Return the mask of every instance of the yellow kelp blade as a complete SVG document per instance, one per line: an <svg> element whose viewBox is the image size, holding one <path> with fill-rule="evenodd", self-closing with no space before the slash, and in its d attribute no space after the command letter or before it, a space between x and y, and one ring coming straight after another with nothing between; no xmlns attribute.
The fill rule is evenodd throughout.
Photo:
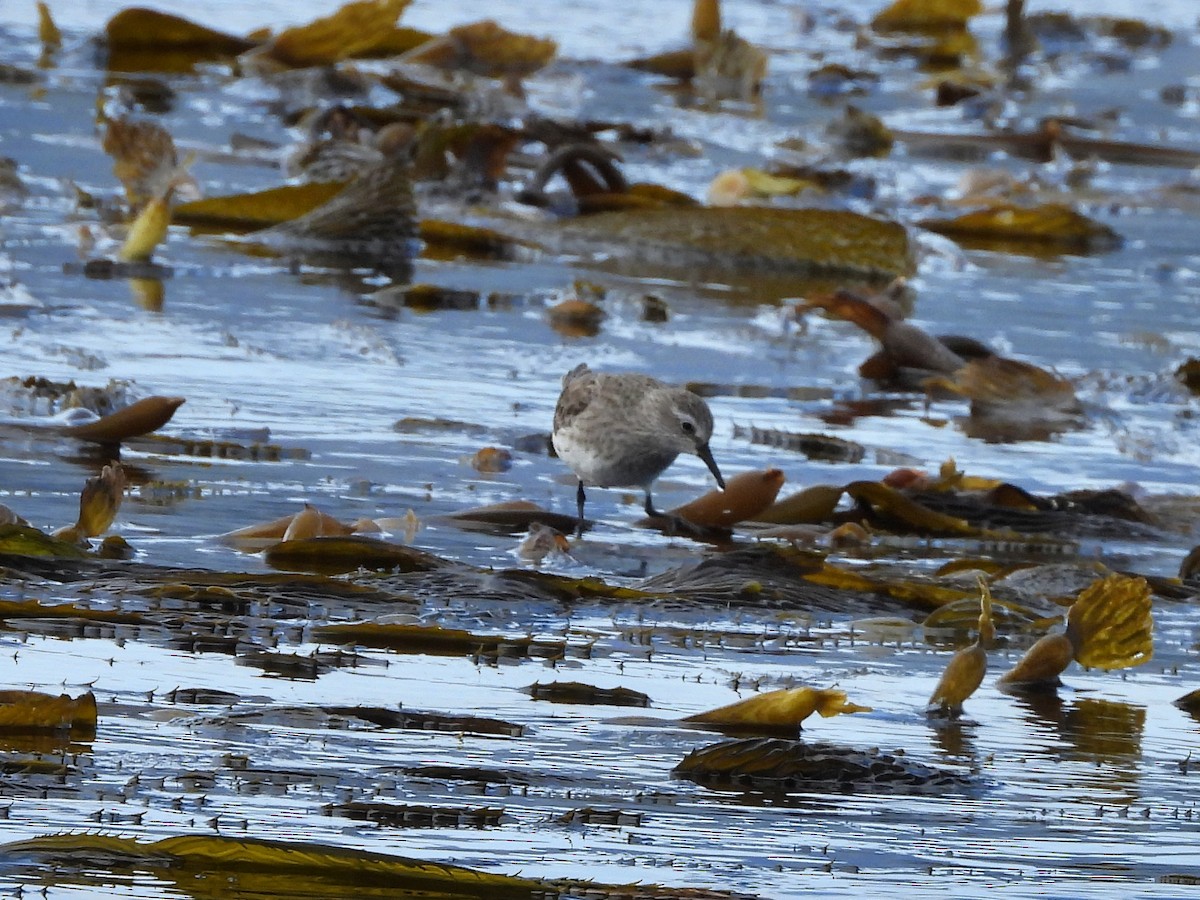
<svg viewBox="0 0 1200 900"><path fill-rule="evenodd" d="M75 527L80 534L87 537L95 537L101 534L110 526L116 515L123 499L126 482L125 474L120 464L114 463L104 466L99 476L88 479L81 493L79 516Z"/></svg>
<svg viewBox="0 0 1200 900"><path fill-rule="evenodd" d="M1144 578L1113 574L1097 580L1082 592L1068 612L1067 634L1075 649L1075 658L1081 665L1108 670L1133 667L1149 661L1153 655L1153 632L1151 588Z"/></svg>
<svg viewBox="0 0 1200 900"><path fill-rule="evenodd" d="M1055 249L1088 252L1108 250L1120 245L1121 239L1113 230L1063 204L1048 203L1026 208L1012 204L1000 204L947 220L925 220L919 225L968 245L973 241L1005 241L1017 244L1033 244Z"/></svg>
<svg viewBox="0 0 1200 900"><path fill-rule="evenodd" d="M297 218L328 202L345 187L345 182L312 182L298 185L286 185L257 192L207 198L180 204L174 208L173 219L176 223L190 226L238 231L252 231Z"/></svg>
<svg viewBox="0 0 1200 900"><path fill-rule="evenodd" d="M130 227L127 235L117 255L120 260L126 262L149 262L156 247L166 237L171 219L171 212L169 202L166 198L156 197L147 202Z"/></svg>
<svg viewBox="0 0 1200 900"><path fill-rule="evenodd" d="M957 652L949 663L931 697L928 706L929 711L939 711L953 716L961 712L962 705L978 688L982 682L987 668L987 648L995 637L995 631L992 618L992 598L986 582L980 577L980 614L978 622L979 636L974 644Z"/></svg>
<svg viewBox="0 0 1200 900"><path fill-rule="evenodd" d="M174 837L147 843L128 838L89 834L43 835L0 846L0 853L8 858L19 857L52 861L68 875L71 863L93 870L103 865L125 868L133 866L167 880L187 883L190 896L336 897L421 896L444 898L495 898L505 900L546 896L548 886L536 880L481 872L471 869L329 845L249 839L236 840L207 835ZM204 885L213 882L211 892Z"/></svg>
<svg viewBox="0 0 1200 900"><path fill-rule="evenodd" d="M872 21L872 27L879 31L922 31L966 28L971 18L984 10L981 0L897 0L877 14Z"/></svg>
<svg viewBox="0 0 1200 900"><path fill-rule="evenodd" d="M871 708L849 702L844 691L837 689L815 689L808 686L775 691L751 697L716 709L686 717L683 721L745 730L768 731L793 731L800 728L802 721L816 712L825 717L846 713L869 712Z"/></svg>
<svg viewBox="0 0 1200 900"><path fill-rule="evenodd" d="M1074 649L1069 638L1063 632L1045 636L1038 640L1010 670L1000 677L997 683L1003 686L1055 685L1059 683L1059 676L1073 660Z"/></svg>
<svg viewBox="0 0 1200 900"><path fill-rule="evenodd" d="M266 48L266 55L285 65L296 67L331 64L340 60L370 55L381 42L387 42L395 28L397 20L410 0L359 0L346 4L329 16L281 32Z"/></svg>
<svg viewBox="0 0 1200 900"><path fill-rule="evenodd" d="M90 692L74 699L64 694L56 696L39 692L18 690L0 690L0 732L31 732L81 730L94 732L97 724L97 708L94 695Z"/></svg>

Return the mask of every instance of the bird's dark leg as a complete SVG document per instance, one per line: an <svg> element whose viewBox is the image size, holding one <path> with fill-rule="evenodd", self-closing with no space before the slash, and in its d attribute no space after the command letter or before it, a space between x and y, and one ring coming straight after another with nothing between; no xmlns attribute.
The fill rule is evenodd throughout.
<svg viewBox="0 0 1200 900"><path fill-rule="evenodd" d="M576 533L576 537L582 537L585 524L584 512L586 496L583 481L579 479L577 491L577 511L578 517Z"/></svg>

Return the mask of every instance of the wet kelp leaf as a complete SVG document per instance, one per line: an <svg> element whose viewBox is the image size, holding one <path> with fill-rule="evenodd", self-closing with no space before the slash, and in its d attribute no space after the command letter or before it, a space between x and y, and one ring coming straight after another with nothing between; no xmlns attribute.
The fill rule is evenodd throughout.
<svg viewBox="0 0 1200 900"><path fill-rule="evenodd" d="M560 641L545 641L527 637L513 637L477 634L461 629L419 625L365 622L359 623L323 625L313 629L313 637L318 640L341 645L350 644L391 650L396 652L448 656L560 657L565 655L566 645Z"/></svg>
<svg viewBox="0 0 1200 900"><path fill-rule="evenodd" d="M126 237L118 251L117 258L121 263L149 263L153 256L155 249L165 240L172 217L170 195L173 190L173 185L168 185L166 196L157 196L150 199L143 207L129 227Z"/></svg>
<svg viewBox="0 0 1200 900"><path fill-rule="evenodd" d="M73 699L65 694L56 696L39 692L15 690L1 690L0 695L0 733L22 732L73 731L95 734L97 722L97 708L94 695L90 692Z"/></svg>
<svg viewBox="0 0 1200 900"><path fill-rule="evenodd" d="M82 558L86 555L82 549L72 542L53 537L33 527L17 524L0 525L0 553L22 556L58 558Z"/></svg>
<svg viewBox="0 0 1200 900"><path fill-rule="evenodd" d="M1096 580L1081 592L1068 611L1066 632L1046 635L1035 643L1015 665L998 680L1000 684L1014 687L1058 684L1060 675L1073 659L1085 666L1107 670L1133 667L1149 661L1153 655L1152 593L1149 584L1141 577L1112 574Z"/></svg>
<svg viewBox="0 0 1200 900"><path fill-rule="evenodd" d="M397 571L403 572L426 571L447 566L446 561L429 553L410 547L360 535L350 535L338 537L317 537L283 541L267 549L263 555L268 565L281 570L334 574L350 572L359 569Z"/></svg>
<svg viewBox="0 0 1200 900"><path fill-rule="evenodd" d="M651 698L645 693L624 687L602 688L579 682L565 682L555 681L547 683L535 683L524 689L533 699L554 703L588 705L603 705L629 707L649 707Z"/></svg>
<svg viewBox="0 0 1200 900"><path fill-rule="evenodd" d="M1004 203L949 219L928 219L917 224L970 246L980 241L989 242L983 248L1003 249L1005 243L1013 245L1031 244L1066 252L1090 253L1108 251L1120 246L1122 239L1115 231L1063 204L1050 203L1027 207Z"/></svg>
<svg viewBox="0 0 1200 900"><path fill-rule="evenodd" d="M856 571L824 562L817 571L807 572L802 576L805 581L842 590L886 595L916 609L935 610L944 605L958 601L972 593L963 589L914 580L910 581L875 579Z"/></svg>
<svg viewBox="0 0 1200 900"><path fill-rule="evenodd" d="M946 668L927 705L927 711L933 714L955 717L961 713L963 703L981 686L987 667L987 651L996 636L992 614L992 597L987 584L981 576L978 581L980 592L980 613L978 621L978 638L973 644L955 653Z"/></svg>
<svg viewBox="0 0 1200 900"><path fill-rule="evenodd" d="M785 479L782 469L772 468L739 473L727 480L725 490L711 491L688 503L671 510L670 513L696 525L708 528L730 528L742 521L751 520L772 505Z"/></svg>
<svg viewBox="0 0 1200 900"><path fill-rule="evenodd" d="M105 30L105 42L110 51L139 51L164 53L181 50L191 51L198 57L209 55L236 55L255 46L252 41L205 27L181 17L151 9L134 7L121 10L108 21Z"/></svg>
<svg viewBox="0 0 1200 900"><path fill-rule="evenodd" d="M152 873L158 878L191 886L187 893L213 879L222 886L219 892L226 896L232 882L238 894L271 897L393 897L398 892L448 898L518 898L532 900L545 894L546 885L536 880L480 872L472 869L322 844L248 839L237 840L214 836L179 836L148 843L133 839L91 834L43 835L0 846L5 856L30 859L69 871L72 866L93 871L100 865L122 870L131 867Z"/></svg>
<svg viewBox="0 0 1200 900"><path fill-rule="evenodd" d="M35 600L14 601L0 600L0 621L7 622L11 620L28 619L73 619L114 624L143 624L147 621L143 614L113 610L95 610L83 608L72 603L58 603L51 605L45 605Z"/></svg>
<svg viewBox="0 0 1200 900"><path fill-rule="evenodd" d="M499 534L516 534L525 532L534 526L541 525L563 532L571 532L577 524L576 517L547 510L532 501L518 500L503 502L482 507L474 507L449 514L446 519L467 530L478 530Z"/></svg>
<svg viewBox="0 0 1200 900"><path fill-rule="evenodd" d="M1144 578L1113 574L1097 580L1083 591L1068 612L1067 633L1075 649L1075 658L1081 665L1108 670L1133 667L1149 661L1153 655L1153 624L1151 614L1152 599L1150 586Z"/></svg>
<svg viewBox="0 0 1200 900"><path fill-rule="evenodd" d="M345 187L345 182L310 182L298 185L287 185L250 193L206 198L177 205L173 211L173 222L203 229L239 231L253 231L297 218L328 202Z"/></svg>
<svg viewBox="0 0 1200 900"><path fill-rule="evenodd" d="M449 733L467 733L480 736L517 738L524 734L524 726L498 719L372 706L277 706L206 717L201 724L222 727L234 724L267 725L311 729L317 728L342 730L368 724L377 728Z"/></svg>
<svg viewBox="0 0 1200 900"><path fill-rule="evenodd" d="M185 402L185 398L177 397L152 396L135 402L115 412L84 424L62 427L58 430L62 435L80 440L104 444L117 444L129 438L145 435L155 431L170 421L177 409Z"/></svg>
<svg viewBox="0 0 1200 900"><path fill-rule="evenodd" d="M845 691L833 688L821 689L798 687L774 691L752 697L709 711L686 717L681 721L712 726L744 733L794 733L802 727L801 722L816 712L823 717L860 712L870 712L871 708L849 702Z"/></svg>
<svg viewBox="0 0 1200 900"><path fill-rule="evenodd" d="M302 511L267 522L253 524L218 536L218 540L245 552L257 552L281 541L305 538L332 536L344 536L353 533L354 528L321 511L306 502Z"/></svg>
<svg viewBox="0 0 1200 900"><path fill-rule="evenodd" d="M1062 632L1043 636L1029 648L1019 661L997 680L998 686L1009 688L1026 688L1036 686L1056 685L1060 683L1059 676L1070 664L1074 657L1074 648L1070 639Z"/></svg>
<svg viewBox="0 0 1200 900"><path fill-rule="evenodd" d="M897 223L837 210L735 207L731 208L680 208L600 213L563 222L558 229L562 240L613 244L638 257L684 267L703 265L734 269L886 281L914 271L906 230Z"/></svg>
<svg viewBox="0 0 1200 900"><path fill-rule="evenodd" d="M79 514L76 524L55 535L66 540L82 540L100 535L111 525L122 502L126 485L125 472L118 462L103 466L100 475L87 480L81 493Z"/></svg>
<svg viewBox="0 0 1200 900"><path fill-rule="evenodd" d="M913 31L924 32L936 30L965 29L971 18L984 11L981 0L895 0L892 4L877 14L872 21L872 27L878 31Z"/></svg>
<svg viewBox="0 0 1200 900"><path fill-rule="evenodd" d="M375 55L381 47L391 44L397 20L410 0L359 0L344 5L331 15L301 26L286 29L267 44L261 52L268 58L291 67L326 65L345 59Z"/></svg>
<svg viewBox="0 0 1200 900"><path fill-rule="evenodd" d="M462 70L489 77L522 77L532 73L550 63L558 49L555 41L511 32L490 20L453 27L445 36L435 38L404 55L404 61L419 63L450 69Z"/></svg>
<svg viewBox="0 0 1200 900"><path fill-rule="evenodd" d="M1200 688L1199 688L1173 701L1173 705L1183 710L1195 718L1200 719Z"/></svg>
<svg viewBox="0 0 1200 900"><path fill-rule="evenodd" d="M516 238L494 229L434 219L422 219L418 225L418 236L426 245L422 254L425 258L443 260L457 259L463 256L483 258L509 258L520 248L537 249L537 244Z"/></svg>
<svg viewBox="0 0 1200 900"><path fill-rule="evenodd" d="M979 535L984 533L965 520L937 512L913 500L902 493L880 482L858 481L845 485L844 492L870 509L872 513L889 526L900 525L908 529L925 534L968 535Z"/></svg>
<svg viewBox="0 0 1200 900"><path fill-rule="evenodd" d="M775 524L814 524L828 521L833 515L844 492L844 487L829 485L813 485L797 493L776 502L756 516L756 521Z"/></svg>
<svg viewBox="0 0 1200 900"><path fill-rule="evenodd" d="M673 770L672 775L710 786L719 787L727 785L769 792L862 790L903 793L923 790L962 787L972 784L970 779L953 771L931 767L909 759L903 755L891 755L875 749L859 750L823 743L812 743L780 738L759 738L727 741L692 751Z"/></svg>

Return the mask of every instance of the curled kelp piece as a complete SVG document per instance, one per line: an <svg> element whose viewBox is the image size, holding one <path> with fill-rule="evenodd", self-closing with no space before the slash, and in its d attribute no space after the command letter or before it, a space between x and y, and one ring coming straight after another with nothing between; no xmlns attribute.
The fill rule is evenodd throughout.
<svg viewBox="0 0 1200 900"><path fill-rule="evenodd" d="M117 444L129 438L148 434L157 430L170 421L177 409L185 402L185 398L177 397L151 396L135 402L117 411L85 423L61 426L56 429L66 437L102 444Z"/></svg>
<svg viewBox="0 0 1200 900"><path fill-rule="evenodd" d="M978 583L980 594L980 613L978 621L978 633L976 641L953 656L946 668L928 703L927 713L954 718L961 715L963 703L981 686L987 667L987 652L995 638L995 629L992 616L992 597L987 582L980 576Z"/></svg>
<svg viewBox="0 0 1200 900"><path fill-rule="evenodd" d="M301 510L268 522L257 523L222 534L217 538L222 542L245 552L257 552L282 541L318 537L350 535L355 532L357 526L346 524L306 502Z"/></svg>
<svg viewBox="0 0 1200 900"><path fill-rule="evenodd" d="M832 517L844 492L843 487L830 485L812 485L773 504L755 516L755 521L783 525L802 524L812 524L829 521Z"/></svg>
<svg viewBox="0 0 1200 900"><path fill-rule="evenodd" d="M434 555L420 550L362 535L314 537L285 540L266 549L263 556L266 563L276 569L327 574L337 574L362 569L406 572L431 570L443 567L448 563Z"/></svg>
<svg viewBox="0 0 1200 900"><path fill-rule="evenodd" d="M39 692L22 690L0 690L0 734L54 732L68 732L94 736L97 724L97 707L94 695L90 691L77 698L72 698L65 694L56 696Z"/></svg>
<svg viewBox="0 0 1200 900"><path fill-rule="evenodd" d="M950 770L932 767L910 759L904 754L888 754L876 749L860 750L824 743L814 743L782 738L753 738L727 741L691 751L672 771L672 775L717 788L726 786L770 792L833 791L870 791L905 793L969 787L973 782L969 777Z"/></svg>
<svg viewBox="0 0 1200 900"><path fill-rule="evenodd" d="M920 222L921 227L947 236L968 246L990 249L1028 250L1031 246L1063 252L1095 253L1113 250L1121 245L1122 239L1115 231L1063 204L1049 203L1028 207L1007 203L1001 203L951 219L930 219Z"/></svg>
<svg viewBox="0 0 1200 900"><path fill-rule="evenodd" d="M1150 586L1143 578L1114 573L1095 580L1081 592L1068 611L1066 631L1044 637L1032 646L1018 663L1000 679L999 684L1010 687L1053 686L1059 684L1059 676L1073 660L1091 668L1112 669L1133 667L1147 662L1153 655L1153 624L1151 614L1152 598Z"/></svg>
<svg viewBox="0 0 1200 900"><path fill-rule="evenodd" d="M755 519L757 515L771 506L786 479L783 471L775 468L740 473L727 479L725 489L711 491L688 503L670 510L668 515L680 518L700 527L715 529L728 529L741 522Z"/></svg>
<svg viewBox="0 0 1200 900"><path fill-rule="evenodd" d="M862 706L848 701L846 692L837 688L817 689L804 686L774 691L750 697L719 708L685 717L682 722L701 725L732 733L745 734L793 734L802 728L802 722L815 713L827 718L835 715L872 711L870 707Z"/></svg>
<svg viewBox="0 0 1200 900"><path fill-rule="evenodd" d="M99 536L111 525L122 502L126 485L125 473L120 464L115 462L104 466L100 474L87 480L81 493L79 514L76 523L55 533L55 538L85 545L88 538Z"/></svg>

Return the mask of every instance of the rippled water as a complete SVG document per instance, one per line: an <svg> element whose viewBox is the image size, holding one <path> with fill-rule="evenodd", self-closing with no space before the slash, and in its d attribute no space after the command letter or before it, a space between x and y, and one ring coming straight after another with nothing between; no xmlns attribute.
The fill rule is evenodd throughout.
<svg viewBox="0 0 1200 900"><path fill-rule="evenodd" d="M189 832L315 840L535 876L647 882L779 896L979 894L1000 886L1011 896L1110 897L1182 895L1163 875L1197 875L1196 724L1170 702L1197 686L1197 614L1186 602L1156 608L1156 660L1129 673L1069 672L1058 700L1015 700L985 682L964 724L932 727L920 713L948 657L912 632L898 641L852 639L850 616L746 609L699 611L627 604L519 605L448 597L441 603L263 610L263 643L303 656L317 650L310 622L391 614L514 635L542 634L592 649L558 662L469 660L362 650L359 662L307 680L272 677L226 653L181 648L148 628L16 629L0 634L0 677L7 686L77 694L89 685L101 703L98 737L74 757L66 784L0 786L0 838L89 829L152 838ZM30 305L3 311L5 375L132 385L131 393L186 396L166 435L250 442L264 433L285 451L280 462L209 459L138 443L121 454L133 485L115 527L149 564L267 572L264 562L218 544L214 535L314 503L340 518L418 516L417 546L475 566L518 567L514 539L464 531L438 518L463 507L521 498L572 513L575 487L560 462L518 450L510 472L482 475L468 461L483 444L511 446L548 430L561 374L577 363L734 387L714 395L715 454L725 472L780 466L792 488L880 477L901 463L933 470L949 456L963 469L1045 493L1130 483L1149 496L1196 494L1197 409L1171 373L1199 350L1200 248L1191 172L1169 168L1099 165L1087 211L1126 238L1122 248L1102 255L1044 257L970 251L924 234L914 320L933 331L967 333L1074 379L1087 408L1087 427L1041 442L987 443L965 434L966 403L904 397L892 413L837 420L837 410L873 391L855 373L872 342L848 324L788 314L802 286L718 271L687 273L622 260L415 261L413 279L496 297L469 310L381 312L364 298L387 279L248 255L220 240L174 230L158 258L172 269L161 308L144 308L127 282L72 275L81 221L66 180L103 197L119 190L95 132L96 100L118 95L85 41L117 6L52 4L69 41L38 87L0 83L0 155L15 158L31 196L0 221L0 289ZM644 10L595 4L414 5L404 20L430 29L488 14L510 27L559 38L564 58L527 84L533 110L566 118L606 118L666 128L701 148L695 157L628 151L627 172L699 195L722 167L762 164L782 138L819 135L841 106L810 97L805 78L820 60L865 64L833 5L726 4L726 22L773 51L764 116L683 108L654 81L611 63L682 43L690 4L672 2ZM667 722L761 689L796 684L839 685L875 712L811 722L808 737L856 747L877 747L979 776L976 788L938 796L760 794L712 790L670 777L676 762L712 737ZM1196 11L1182 1L1153 11L1178 32L1169 49L1127 54L1127 66L1105 71L1083 49L1063 57L1011 114L1025 128L1045 114L1098 116L1116 107L1112 138L1199 148ZM297 138L265 110L273 91L220 70L175 80L176 102L160 119L182 147L199 151L193 172L210 195L275 185L279 170L222 156L234 132L286 144ZM245 708L360 704L491 716L526 726L522 739L331 727L327 722L211 723L224 706L170 702L177 687L231 690ZM81 484L103 461L68 440L8 430L0 436L0 500L47 529L74 521ZM588 504L602 524L555 570L622 581L694 558L696 545L633 529L638 498L592 490ZM918 219L912 196L948 192L967 168L984 162L1022 175L1036 167L1022 160L932 161L900 148L891 158L852 164L879 185L873 200L848 200L852 208ZM502 824L485 828L387 828L325 815L323 805L358 797L503 808ZM912 64L867 59L883 80L862 103L899 129L968 129L957 109L934 109ZM535 702L519 689L556 678L646 691L663 726L629 726L616 708ZM868 448L862 464L824 463L734 437L735 424L835 435ZM1096 541L1084 553L1148 576L1173 576L1196 536L1183 532L1154 541ZM607 319L595 338L564 338L544 313L579 278L605 285ZM271 3L208 5L204 20L234 30L309 17L311 8ZM31 67L38 54L30 8L0 8L1 61ZM49 885L49 896L176 896L158 880L101 875L100 886ZM414 778L400 770L434 764L506 769L525 779L519 787ZM710 484L702 463L680 459L655 488L661 506L681 504ZM554 818L586 806L637 813L636 825L562 825ZM402 418L458 420L475 428L396 430ZM668 302L668 323L641 320L646 292ZM1000 17L987 16L975 29L993 54ZM1164 85L1185 85L1192 99L1176 106L1158 99ZM34 877L0 869L8 890ZM1001 672L1017 647L996 652L992 672ZM5 600L27 590L6 581ZM1055 180L1066 162L1040 169Z"/></svg>

